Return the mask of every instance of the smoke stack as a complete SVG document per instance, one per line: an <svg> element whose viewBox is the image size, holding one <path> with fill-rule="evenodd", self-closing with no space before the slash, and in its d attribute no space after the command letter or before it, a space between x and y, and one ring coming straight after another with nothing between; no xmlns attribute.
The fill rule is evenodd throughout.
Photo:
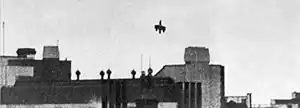
<svg viewBox="0 0 300 108"><path fill-rule="evenodd" d="M75 73L76 73L77 79L75 80L79 81L79 80L81 73L78 69Z"/></svg>
<svg viewBox="0 0 300 108"><path fill-rule="evenodd" d="M105 73L102 69L99 74L100 74L101 78L102 81L104 78Z"/></svg>
<svg viewBox="0 0 300 108"><path fill-rule="evenodd" d="M110 69L109 68L106 72L108 76L108 80L110 80L111 74L112 73Z"/></svg>
<svg viewBox="0 0 300 108"><path fill-rule="evenodd" d="M36 50L33 48L19 48L16 52L18 56L18 57L23 58L34 59L35 58Z"/></svg>
<svg viewBox="0 0 300 108"><path fill-rule="evenodd" d="M189 47L185 48L185 50L184 60L187 64L192 63L200 63L198 62L205 63L209 63L210 61L209 49L204 47Z"/></svg>
<svg viewBox="0 0 300 108"><path fill-rule="evenodd" d="M135 79L136 72L137 71L133 70L131 71L132 77L132 79Z"/></svg>
<svg viewBox="0 0 300 108"><path fill-rule="evenodd" d="M58 46L44 46L43 55L43 59L52 58L59 59L59 50Z"/></svg>

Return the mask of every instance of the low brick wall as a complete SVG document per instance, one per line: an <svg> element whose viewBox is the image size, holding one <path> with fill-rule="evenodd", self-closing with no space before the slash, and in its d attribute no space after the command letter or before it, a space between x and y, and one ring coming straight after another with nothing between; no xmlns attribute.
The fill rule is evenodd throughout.
<svg viewBox="0 0 300 108"><path fill-rule="evenodd" d="M33 105L0 105L0 108L101 108L101 103L94 103L96 104L90 103L92 104L49 104Z"/></svg>

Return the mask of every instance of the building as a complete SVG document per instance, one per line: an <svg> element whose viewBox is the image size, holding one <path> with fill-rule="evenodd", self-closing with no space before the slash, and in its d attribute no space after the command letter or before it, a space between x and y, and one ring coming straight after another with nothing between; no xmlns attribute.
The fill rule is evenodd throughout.
<svg viewBox="0 0 300 108"><path fill-rule="evenodd" d="M251 100L252 102L252 95L251 93L247 93L247 95L245 96L227 96L225 97L226 103L227 108L253 108L252 104Z"/></svg>
<svg viewBox="0 0 300 108"><path fill-rule="evenodd" d="M1 86L13 86L15 83L17 78L25 79L23 78L25 78L33 80L43 80L54 79L50 77L55 77L55 79L67 81L67 80L71 80L71 61L66 60L62 61L59 60L59 51L58 46L45 46L44 49L43 58L42 60L38 60L34 58L34 57L36 53L35 49L31 48L21 48L17 50L17 56L1 56L0 58L1 60L0 65L1 73L0 71L1 77Z"/></svg>
<svg viewBox="0 0 300 108"><path fill-rule="evenodd" d="M36 60L33 56L36 52L32 49L19 49L17 52L18 56L3 59L2 67L9 68L5 72L1 70L1 73L6 73L4 82L11 82L9 83L3 83L1 90L1 104L69 104L88 103L92 100L101 101L103 106L101 107L118 108L125 108L131 106L142 108L144 104L151 103L150 108L155 108L158 106L176 106L179 108L225 108L224 85L224 66L209 64L210 59L208 49L203 47L189 47L185 49L185 57L184 55L185 64L177 65L165 65L156 75L152 76L153 71L150 67L148 70L148 75L143 71L141 76L137 78L135 77L136 71L131 72L133 78L121 79L111 79L110 77L112 70L102 71L99 74L99 79L87 80L80 80L80 70L78 70L74 73L78 76L76 80L71 80L71 61L65 60L59 60L59 50L57 46L45 46L44 48L42 60ZM105 74L107 75L107 79L104 78ZM16 73L12 75L11 73Z"/></svg>
<svg viewBox="0 0 300 108"><path fill-rule="evenodd" d="M59 57L58 46L45 46L44 49L44 55L43 60L36 60L35 57L36 52L35 49L31 48L20 48L16 51L17 55L18 56L0 56L0 74L1 78L0 87L14 86L17 80L31 79L32 80L46 80L50 78L51 77L57 77L61 79L67 80L71 80L69 76L67 75L71 73L71 61L59 61ZM56 65L61 66L63 67L58 67L62 70L56 72L56 76L50 75L48 69L56 67ZM2 102L3 100L4 102L3 98L0 98ZM56 69L52 69L50 70L54 70ZM4 95L0 95L2 97Z"/></svg>
<svg viewBox="0 0 300 108"><path fill-rule="evenodd" d="M271 102L271 106L275 108L299 108L300 100L300 93L298 92L293 92L291 98L292 99L272 99Z"/></svg>
<svg viewBox="0 0 300 108"><path fill-rule="evenodd" d="M191 102L192 108L196 105L200 105L196 103L202 103L201 107L204 108L222 108L225 106L224 95L225 91L224 88L224 66L220 65L217 65L209 64L210 60L209 49L204 47L187 47L185 50L184 58L185 64L171 65L166 65L154 76L161 77L169 77L173 78L175 82L192 82L201 83L202 86L201 89L202 90L201 95L197 95L202 98L201 100L193 101ZM190 104L188 103L183 103L186 104Z"/></svg>
<svg viewBox="0 0 300 108"><path fill-rule="evenodd" d="M34 49L26 48L22 48L17 51L18 56L1 56L1 67L3 76L1 90L1 104L53 104L88 103L92 100L101 101L103 106L113 108L113 106L126 108L127 105L134 103L138 108L144 100L154 100L150 102L158 103L160 107L164 105L161 103L167 103L171 106L181 105L180 100L190 93L195 91L192 90L191 92L185 91L184 95L181 94L183 88L187 90L189 86L182 87L182 82L175 82L171 77L153 77L151 68L148 69L148 75L144 75L139 78L135 78L135 71L131 72L133 76L132 78L124 79L110 79L111 70L107 70L107 79L103 79L105 74L102 70L100 73L101 79L87 80L80 80L80 71L76 70L77 80L71 80L71 61L65 60L59 60L59 51L58 46L44 46L43 57L40 61L34 58L35 53L36 53ZM201 83L191 83L191 86L197 87L199 97L196 97L201 101ZM143 85L151 85L151 87L146 87ZM186 85L188 85L186 81ZM176 104L169 104L174 103Z"/></svg>
<svg viewBox="0 0 300 108"><path fill-rule="evenodd" d="M23 60L32 59L35 57L31 56L27 58L26 54L27 55L34 55L36 53L34 49L28 48L20 48L22 49L18 49L17 54L18 52L18 56L0 56L0 78L1 76L0 86L2 86L6 85L6 86L10 85L14 85L14 84L16 80L16 76L33 76L33 67L29 66L12 66L8 65L8 62L11 60Z"/></svg>

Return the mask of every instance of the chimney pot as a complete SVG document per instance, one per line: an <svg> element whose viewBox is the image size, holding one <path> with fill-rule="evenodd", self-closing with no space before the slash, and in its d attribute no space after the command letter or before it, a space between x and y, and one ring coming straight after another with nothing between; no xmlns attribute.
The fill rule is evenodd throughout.
<svg viewBox="0 0 300 108"><path fill-rule="evenodd" d="M135 79L136 72L137 71L133 70L131 71L132 77L132 79Z"/></svg>
<svg viewBox="0 0 300 108"><path fill-rule="evenodd" d="M148 76L152 76L153 71L152 68L149 68L148 71Z"/></svg>
<svg viewBox="0 0 300 108"><path fill-rule="evenodd" d="M79 79L79 77L81 73L78 69L76 72L77 78L78 81Z"/></svg>
<svg viewBox="0 0 300 108"><path fill-rule="evenodd" d="M110 79L110 77L111 73L112 73L110 69L109 68L106 72L108 76L108 79Z"/></svg>
<svg viewBox="0 0 300 108"><path fill-rule="evenodd" d="M104 78L105 73L102 69L99 74L100 74L101 78L102 81Z"/></svg>
<svg viewBox="0 0 300 108"><path fill-rule="evenodd" d="M146 76L145 71L141 71L141 78L144 78Z"/></svg>

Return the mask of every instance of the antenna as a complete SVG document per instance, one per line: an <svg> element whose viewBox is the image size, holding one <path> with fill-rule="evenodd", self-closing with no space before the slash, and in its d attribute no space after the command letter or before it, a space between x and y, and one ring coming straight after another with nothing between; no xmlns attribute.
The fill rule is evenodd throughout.
<svg viewBox="0 0 300 108"><path fill-rule="evenodd" d="M3 53L4 56L5 54L5 22L3 20L2 26L3 32L2 30L3 35L2 33L3 38L2 42L3 40L3 47L2 45L3 49L2 47Z"/></svg>
<svg viewBox="0 0 300 108"><path fill-rule="evenodd" d="M151 56L149 56L149 68L151 68Z"/></svg>
<svg viewBox="0 0 300 108"><path fill-rule="evenodd" d="M0 32L1 32L0 36L0 40L2 36L3 40L2 39L3 44L2 42L2 48L5 48L4 47L4 38L3 33L4 35L3 31L4 33L4 27L3 14L4 16L3 12L4 8L3 9L4 4L4 0L1 0L1 3L0 10L1 8L0 13L0 25L2 25L1 28ZM0 49L0 54L1 52L4 56L4 49L2 49L2 53ZM1 40L0 42L1 44Z"/></svg>
<svg viewBox="0 0 300 108"><path fill-rule="evenodd" d="M59 46L59 40L57 40L57 46Z"/></svg>
<svg viewBox="0 0 300 108"><path fill-rule="evenodd" d="M141 72L143 69L143 54L141 54Z"/></svg>

